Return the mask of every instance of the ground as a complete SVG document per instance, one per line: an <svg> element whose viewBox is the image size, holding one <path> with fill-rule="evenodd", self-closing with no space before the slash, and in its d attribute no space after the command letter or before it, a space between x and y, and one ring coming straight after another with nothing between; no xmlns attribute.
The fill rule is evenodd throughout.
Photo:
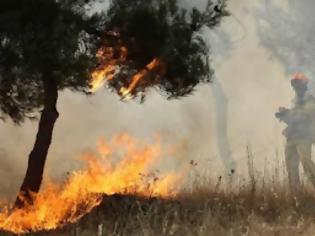
<svg viewBox="0 0 315 236"><path fill-rule="evenodd" d="M310 186L303 186L300 192L293 195L288 190L286 186L274 185L258 186L251 184L231 190L227 187L220 187L220 182L208 185L204 182L193 186L193 190L185 190L173 199L147 198L131 195L122 195L104 196L102 204L96 208L92 212L76 223L54 231L32 233L28 235L45 236L55 236L124 235L174 235L178 236L189 235L219 236L224 235L298 235L314 235L315 225L315 195ZM3 232L1 235L10 235Z"/></svg>

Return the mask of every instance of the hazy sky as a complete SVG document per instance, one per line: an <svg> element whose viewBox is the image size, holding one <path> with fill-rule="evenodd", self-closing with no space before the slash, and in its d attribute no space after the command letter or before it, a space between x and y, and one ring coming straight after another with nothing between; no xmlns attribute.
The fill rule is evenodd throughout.
<svg viewBox="0 0 315 236"><path fill-rule="evenodd" d="M215 127L215 104L210 85L199 86L195 93L189 97L174 101L167 101L154 91L148 96L147 101L143 104L132 102L127 103L121 102L117 96L101 89L95 96L86 97L68 92L62 93L59 100L58 108L61 115L57 122L47 164L48 174L54 177L62 175L77 166L75 159L84 151L95 148L97 141L100 137L109 138L116 133L127 131L140 139L149 140L157 133L162 133L163 140L168 143L185 143L185 149L180 152L183 160L195 159L216 176L222 172L222 164L218 155L217 138ZM224 20L220 28L224 34L228 35L231 45L225 44L218 36L204 32L215 54L212 62L216 72L216 77L221 83L228 99L229 108L228 119L228 134L234 156L238 164L239 172L244 172L246 160L246 146L250 145L260 169L267 160L271 162L276 158L275 152L279 151L279 159L283 157L284 140L281 133L284 126L273 117L279 106L289 106L293 96L285 67L280 60L272 56L272 52L261 44L257 28L257 16L254 3L258 2L250 0L230 0L229 7L232 16ZM34 142L37 128L37 122L27 122L21 126L15 126L8 122L0 124L0 154L1 158L0 173L0 183L1 193L15 194L25 172L28 154ZM185 1L200 4L204 1ZM285 0L279 6L285 8Z"/></svg>

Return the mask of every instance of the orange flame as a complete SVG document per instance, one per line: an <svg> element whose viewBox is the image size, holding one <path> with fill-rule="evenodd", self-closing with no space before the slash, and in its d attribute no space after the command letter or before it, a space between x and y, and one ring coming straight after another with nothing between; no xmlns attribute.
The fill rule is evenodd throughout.
<svg viewBox="0 0 315 236"><path fill-rule="evenodd" d="M159 67L161 64L159 59L155 58L142 70L132 77L132 79L131 83L128 88L122 87L120 90L121 95L122 95L125 100L128 100L132 98L131 93L135 88L140 80L144 78L149 72Z"/></svg>
<svg viewBox="0 0 315 236"><path fill-rule="evenodd" d="M120 50L120 57L117 59L113 59L114 55L114 51L113 48L107 47L103 48L102 48L97 52L96 56L98 60L102 62L102 65L95 70L92 74L92 78L90 82L90 92L94 93L95 92L103 86L106 80L112 80L114 76L117 69L117 66L125 61L127 57L128 53L128 51L126 47L121 47Z"/></svg>
<svg viewBox="0 0 315 236"><path fill-rule="evenodd" d="M91 74L90 88L90 92L94 93L103 86L106 80L108 81L114 79L115 73L119 70L119 66L126 61L128 55L128 51L126 47L120 47L120 55L118 59L114 59L114 49L110 47L103 47L97 52L96 56L99 61L101 65ZM150 73L150 72L159 68L164 69L160 60L156 58L149 63L145 68L141 70L132 77L130 85L127 87L123 87L118 91L124 100L128 100L132 99L131 93L136 87L140 80L141 80Z"/></svg>
<svg viewBox="0 0 315 236"><path fill-rule="evenodd" d="M184 176L180 173L174 174L175 173L167 174L161 178L158 178L154 175L146 175L157 162L161 160L163 152L160 144L142 144L138 141L127 134L123 134L115 137L109 142L102 140L99 142L98 155L88 154L84 155L84 160L88 162L86 170L78 171L73 172L67 182L62 186L50 183L36 197L34 205L25 207L24 209L15 209L11 211L7 204L2 204L0 215L0 229L18 234L35 231L55 229L69 223L74 223L101 203L103 194L109 195L118 193L137 194L144 196L151 196L170 197L177 193L178 189L174 188L180 184Z"/></svg>

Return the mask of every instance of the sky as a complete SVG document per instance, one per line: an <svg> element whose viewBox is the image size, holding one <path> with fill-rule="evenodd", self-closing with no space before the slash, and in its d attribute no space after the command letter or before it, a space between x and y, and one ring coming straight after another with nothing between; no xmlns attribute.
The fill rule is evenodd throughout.
<svg viewBox="0 0 315 236"><path fill-rule="evenodd" d="M205 84L198 87L191 96L178 100L168 101L155 91L151 91L143 105L136 102L123 102L115 95L105 90L100 90L95 95L88 97L66 91L61 94L58 104L60 116L56 124L52 145L49 152L45 175L53 179L65 176L68 171L78 168L78 156L88 150L94 150L100 137L109 138L118 133L127 132L140 139L151 141L156 134L161 134L163 143L172 144L184 144L178 154L182 158L166 161L174 168L182 162L197 161L201 170L207 172L211 177L215 178L223 173L223 167L218 148L218 138L221 134L216 131L217 118L216 113L220 101L216 101L213 84ZM281 133L285 126L275 119L274 114L280 106L290 106L294 95L289 82L288 67L291 63L285 63L263 40L261 26L263 18L261 8L264 1L240 0L230 0L229 5L231 16L225 19L217 30L213 32L205 30L203 33L213 52L211 62L216 74L216 79L221 85L227 100L228 107L227 118L227 134L232 154L237 166L237 174L246 176L247 146L252 150L257 171L262 171L265 165L274 166L276 162L283 162L283 152L285 141ZM28 155L33 145L37 128L37 122L28 121L20 126L15 126L10 122L0 123L0 156L1 160L0 171L0 194L13 197L16 193L25 173ZM195 4L201 8L204 0L191 1L183 0L186 7ZM288 9L287 0L279 0L276 6L283 10ZM229 40L223 40L222 35Z"/></svg>

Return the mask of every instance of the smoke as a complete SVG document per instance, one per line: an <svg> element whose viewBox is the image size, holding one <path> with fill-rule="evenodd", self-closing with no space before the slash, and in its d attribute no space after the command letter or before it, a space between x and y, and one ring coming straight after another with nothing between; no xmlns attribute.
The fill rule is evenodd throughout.
<svg viewBox="0 0 315 236"><path fill-rule="evenodd" d="M226 170L228 174L235 172L236 164L234 160L228 136L228 101L224 92L222 86L218 80L213 82L212 89L213 97L215 102L216 112L215 110L216 116L216 126L217 138L218 148L219 154L222 160Z"/></svg>
<svg viewBox="0 0 315 236"><path fill-rule="evenodd" d="M225 96L228 102L226 134L231 147L232 154L236 160L238 167L238 172L244 172L246 156L246 146L250 146L253 151L254 163L257 171L261 171L262 167L266 165L270 170L277 160L276 155L283 159L283 147L284 139L280 133L284 127L275 120L274 115L280 105L284 106L289 105L293 95L290 85L286 79L285 69L280 61L270 58L270 52L261 44L258 32L257 16L255 11L257 8L257 2L245 0L241 1L230 1L229 9L232 15L224 22L220 30L223 30L224 36L228 35L228 41L224 38L220 41L221 36L215 45L215 57L214 61L215 65L217 79L220 83ZM219 147L223 146L219 134L215 139ZM224 110L224 99L219 99L218 105ZM214 88L214 95L219 92L218 88ZM222 131L221 138L225 136L223 127ZM213 37L207 35L213 41ZM226 153L229 153L226 147ZM219 114L217 110L215 114Z"/></svg>
<svg viewBox="0 0 315 236"><path fill-rule="evenodd" d="M315 61L315 44L314 46L315 33L313 11L315 6L315 2L311 0L289 0L283 1L276 6L275 1L265 0L256 6L256 16L258 27L257 31L262 45L268 50L272 58L280 62L284 68L287 76L292 78L292 73L301 72L311 79L308 85L307 95L311 95L315 98L315 69L314 65ZM286 120L288 126L285 132L289 139L294 140L309 139L314 136L314 131L312 127L315 120L308 119L304 116L298 116L294 113ZM305 160L301 159L302 164L306 173L309 172L309 168L314 164L309 160L305 166ZM301 107L297 98L293 106ZM311 104L311 98L307 101ZM295 155L291 153L288 152L288 155Z"/></svg>
<svg viewBox="0 0 315 236"><path fill-rule="evenodd" d="M115 134L126 131L143 140L149 140L157 133L161 133L163 142L177 144L183 144L179 153L180 157L173 160L167 160L170 164L169 168L194 160L198 163L198 168L207 172L213 179L224 173L224 165L219 157L231 153L236 162L239 174L245 173L247 156L245 147L250 144L256 169L260 171L266 162L274 165L276 152L282 153L284 140L281 133L283 126L273 117L279 106L289 105L293 95L286 76L287 69L281 60L269 57L272 50L261 44L261 34L256 1L246 0L229 0L229 9L233 16L224 19L220 27L214 33L204 30L203 34L211 46L212 55L211 62L216 73L216 77L222 88L221 95L225 96L228 102L227 114L224 114L224 100L216 99L220 97L220 91L216 86L208 85L199 86L193 95L179 100L168 101L152 90L144 104L139 104L135 102L122 103L117 96L101 89L96 95L88 97L65 90L60 97L58 105L60 117L57 121L52 144L50 148L45 174L56 180L66 176L67 172L80 167L78 159L82 152L95 149L99 137L109 138ZM1 157L0 176L1 195L8 193L14 196L18 189L26 169L27 158L34 142L37 128L37 122L27 122L21 126L14 126L11 122L0 123L0 153ZM227 117L226 130L220 128L221 134L217 132L217 121L220 117L218 111L223 112L221 123ZM192 1L186 0L190 4L204 4L204 0ZM226 144L218 137L224 137ZM231 147L224 150L225 144Z"/></svg>
<svg viewBox="0 0 315 236"><path fill-rule="evenodd" d="M269 0L263 0L256 8L256 13L258 25L258 32L262 45L270 51L271 55L282 63L287 73L290 74L297 72L302 72L313 78L315 74L315 69L314 65L315 61L315 47L314 43L315 35L315 27L314 29L315 20L313 16L313 10L315 6L315 2L311 0L290 0L282 1L281 5ZM314 81L312 81L312 91L314 94L315 90Z"/></svg>

